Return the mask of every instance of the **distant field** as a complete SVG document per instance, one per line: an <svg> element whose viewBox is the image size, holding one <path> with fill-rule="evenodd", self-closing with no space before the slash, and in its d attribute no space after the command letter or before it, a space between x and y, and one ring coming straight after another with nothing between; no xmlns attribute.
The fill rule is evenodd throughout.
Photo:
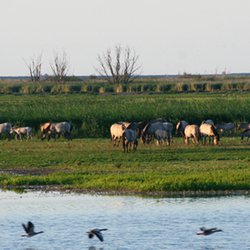
<svg viewBox="0 0 250 250"><path fill-rule="evenodd" d="M10 121L13 125L20 126L32 126L37 134L40 123L50 120L57 122L66 120L72 122L74 127L73 134L74 138L85 137L109 137L109 128L112 123L119 121L136 121L149 120L162 117L176 124L181 118L189 122L198 124L205 119L212 119L216 122L229 122L250 121L250 93L246 92L229 92L227 93L196 93L160 94L148 95L150 94L124 95L123 94L115 95L68 94L52 95L47 94L41 95L0 95L0 122Z"/></svg>
<svg viewBox="0 0 250 250"><path fill-rule="evenodd" d="M250 144L242 144L238 138L223 138L219 146L184 145L182 138L175 138L173 145L159 147L155 145L139 145L137 152L123 153L121 148L113 148L108 139L80 139L69 142L63 140L55 142L49 142L37 140L20 142L3 140L0 141L0 188L20 189L25 188L51 189L120 193L132 193L169 195L173 192L198 192L198 195L206 192L223 191L241 190L250 191Z"/></svg>
<svg viewBox="0 0 250 250"><path fill-rule="evenodd" d="M215 92L240 91L250 91L250 79L249 75L242 76L238 75L187 75L189 74L172 77L146 77L137 78L133 83L127 84L109 84L100 78L92 77L86 77L84 80L76 77L61 83L49 80L45 80L38 82L32 82L27 79L0 79L0 93L5 94L68 94L76 93L91 94L104 94L123 93L132 94L155 93L187 93L204 92L208 93Z"/></svg>

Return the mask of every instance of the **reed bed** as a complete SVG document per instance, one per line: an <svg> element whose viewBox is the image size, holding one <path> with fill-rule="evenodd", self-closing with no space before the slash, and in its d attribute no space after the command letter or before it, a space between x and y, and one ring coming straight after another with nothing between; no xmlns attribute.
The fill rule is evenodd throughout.
<svg viewBox="0 0 250 250"><path fill-rule="evenodd" d="M246 92L242 93L236 92L231 93L198 93L164 94L150 95L146 94L136 95L107 95L75 94L52 95L48 94L42 95L0 95L0 122L10 121L14 126L30 126L34 128L36 134L38 134L40 124L49 120L56 122L63 121L70 121L73 125L73 134L74 138L83 137L109 137L109 129L111 124L118 121L149 121L156 118L162 117L176 124L181 118L189 122L198 124L205 119L211 119L216 122L233 122L250 121L250 94Z"/></svg>

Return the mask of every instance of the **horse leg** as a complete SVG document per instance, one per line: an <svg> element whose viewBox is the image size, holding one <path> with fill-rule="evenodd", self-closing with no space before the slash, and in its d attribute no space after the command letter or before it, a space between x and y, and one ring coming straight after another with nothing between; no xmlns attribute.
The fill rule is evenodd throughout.
<svg viewBox="0 0 250 250"><path fill-rule="evenodd" d="M193 144L195 144L196 143L195 138L193 135L191 138Z"/></svg>
<svg viewBox="0 0 250 250"><path fill-rule="evenodd" d="M170 134L168 132L166 139L167 145L170 146L171 141L173 143L172 139Z"/></svg>
<svg viewBox="0 0 250 250"><path fill-rule="evenodd" d="M118 148L121 140L121 137L117 137L118 141L117 139L117 145L116 145Z"/></svg>

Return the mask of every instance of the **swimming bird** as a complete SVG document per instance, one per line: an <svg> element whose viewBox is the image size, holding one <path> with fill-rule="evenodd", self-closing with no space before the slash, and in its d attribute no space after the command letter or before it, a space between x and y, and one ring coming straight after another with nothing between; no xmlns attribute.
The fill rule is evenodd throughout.
<svg viewBox="0 0 250 250"><path fill-rule="evenodd" d="M93 238L95 235L102 243L104 240L103 236L101 232L101 231L105 231L109 229L99 229L95 228L97 229L93 229L87 232L88 233L88 237L91 238Z"/></svg>
<svg viewBox="0 0 250 250"><path fill-rule="evenodd" d="M28 225L22 224L22 225L26 233L25 235L22 235L22 237L31 237L35 235L43 233L43 231L38 232L34 232L34 225L33 223L29 221L27 224Z"/></svg>
<svg viewBox="0 0 250 250"><path fill-rule="evenodd" d="M218 232L222 232L222 231L221 229L213 228L206 229L205 227L201 227L200 229L201 230L196 233L198 235L206 235L204 236L208 235Z"/></svg>

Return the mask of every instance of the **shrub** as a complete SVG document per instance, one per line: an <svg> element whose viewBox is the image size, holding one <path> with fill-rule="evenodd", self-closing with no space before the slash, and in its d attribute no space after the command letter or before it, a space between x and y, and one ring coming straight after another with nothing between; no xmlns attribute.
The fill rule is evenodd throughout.
<svg viewBox="0 0 250 250"><path fill-rule="evenodd" d="M79 93L81 90L81 86L79 85L71 85L70 88L70 92L73 93Z"/></svg>

